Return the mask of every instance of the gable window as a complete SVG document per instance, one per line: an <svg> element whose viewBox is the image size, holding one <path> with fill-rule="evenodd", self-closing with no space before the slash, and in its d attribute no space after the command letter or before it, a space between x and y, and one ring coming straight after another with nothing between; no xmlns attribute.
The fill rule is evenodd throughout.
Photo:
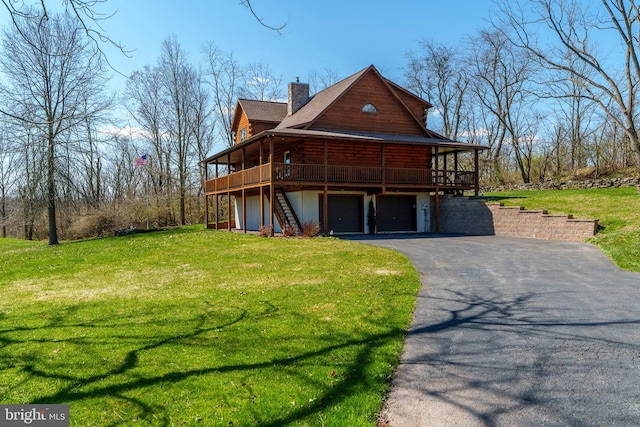
<svg viewBox="0 0 640 427"><path fill-rule="evenodd" d="M361 111L364 113L377 113L377 109L374 105L370 103L367 103L363 105Z"/></svg>
<svg viewBox="0 0 640 427"><path fill-rule="evenodd" d="M240 130L240 140L241 142L245 140L247 137L247 128L245 127Z"/></svg>

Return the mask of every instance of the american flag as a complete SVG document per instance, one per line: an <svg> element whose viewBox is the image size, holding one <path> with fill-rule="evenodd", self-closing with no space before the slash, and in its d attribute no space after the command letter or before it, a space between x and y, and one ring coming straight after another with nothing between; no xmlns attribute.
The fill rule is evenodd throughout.
<svg viewBox="0 0 640 427"><path fill-rule="evenodd" d="M135 166L146 166L147 164L147 154L143 154L145 155L140 156L135 159Z"/></svg>

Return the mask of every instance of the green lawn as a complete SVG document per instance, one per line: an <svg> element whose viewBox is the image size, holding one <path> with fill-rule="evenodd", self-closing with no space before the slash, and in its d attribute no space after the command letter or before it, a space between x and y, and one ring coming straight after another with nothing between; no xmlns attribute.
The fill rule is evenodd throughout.
<svg viewBox="0 0 640 427"><path fill-rule="evenodd" d="M329 238L305 239L272 239L208 230L200 226L179 230L68 243L52 248L43 243L0 239L0 403L70 403L71 425L85 426L152 425L250 426L309 425L345 426L374 425L391 374L397 364L420 284L418 275L407 258L390 250Z"/></svg>
<svg viewBox="0 0 640 427"><path fill-rule="evenodd" d="M640 271L640 195L635 187L579 190L513 191L489 193L485 194L490 200L502 202L506 205L524 206L528 209L547 209L552 213L559 213L572 214L578 218L598 219L602 228L590 242L596 245L614 261L621 268L632 271Z"/></svg>

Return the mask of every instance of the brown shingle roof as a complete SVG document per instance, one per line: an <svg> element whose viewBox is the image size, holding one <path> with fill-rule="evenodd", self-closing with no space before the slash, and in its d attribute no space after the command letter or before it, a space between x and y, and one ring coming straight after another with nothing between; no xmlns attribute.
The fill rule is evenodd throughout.
<svg viewBox="0 0 640 427"><path fill-rule="evenodd" d="M251 121L260 121L278 123L282 121L287 115L287 103L278 102L262 101L243 99L239 99L238 101L250 122Z"/></svg>
<svg viewBox="0 0 640 427"><path fill-rule="evenodd" d="M314 95L309 102L294 114L285 118L276 128L277 129L301 127L315 119L340 97L344 92L364 74L372 67L368 67L349 77Z"/></svg>

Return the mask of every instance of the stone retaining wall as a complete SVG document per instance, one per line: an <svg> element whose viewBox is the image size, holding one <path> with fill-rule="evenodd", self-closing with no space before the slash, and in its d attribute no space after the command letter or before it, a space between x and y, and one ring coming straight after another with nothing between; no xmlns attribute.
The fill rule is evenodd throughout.
<svg viewBox="0 0 640 427"><path fill-rule="evenodd" d="M443 197L440 202L440 233L449 233L475 235L492 235L550 240L584 241L594 236L597 230L598 220L587 220L575 219L571 216L563 215L550 215L545 211L533 211L518 207L506 207L501 204L493 203L487 204L485 199L461 197Z"/></svg>
<svg viewBox="0 0 640 427"><path fill-rule="evenodd" d="M545 182L522 184L506 186L487 187L480 190L483 192L494 192L516 190L547 190L570 189L612 188L627 187L639 187L640 192L640 177L632 177L628 178L608 178L588 180L571 180L555 182Z"/></svg>

